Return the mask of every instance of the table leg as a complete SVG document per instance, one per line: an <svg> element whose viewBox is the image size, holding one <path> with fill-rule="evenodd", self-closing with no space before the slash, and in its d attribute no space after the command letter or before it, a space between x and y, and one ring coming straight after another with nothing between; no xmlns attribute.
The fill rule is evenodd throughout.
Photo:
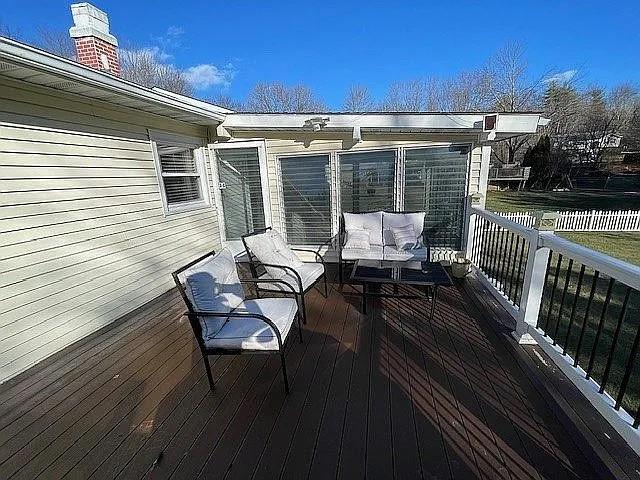
<svg viewBox="0 0 640 480"><path fill-rule="evenodd" d="M362 313L367 316L367 284L365 283L363 284L362 303Z"/></svg>
<svg viewBox="0 0 640 480"><path fill-rule="evenodd" d="M435 311L435 307L437 299L438 286L436 284L433 288L432 293L432 300L430 316L430 320L433 320L434 313Z"/></svg>

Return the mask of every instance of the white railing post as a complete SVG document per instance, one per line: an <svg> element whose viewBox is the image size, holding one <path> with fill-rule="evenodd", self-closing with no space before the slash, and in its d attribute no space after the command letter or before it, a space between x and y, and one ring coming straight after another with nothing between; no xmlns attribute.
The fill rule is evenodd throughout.
<svg viewBox="0 0 640 480"><path fill-rule="evenodd" d="M472 260L472 256L474 247L475 225L477 216L473 211L472 206L481 204L482 194L476 193L467 197L465 206L466 218L464 225L464 239L465 237L464 252L465 258Z"/></svg>
<svg viewBox="0 0 640 480"><path fill-rule="evenodd" d="M528 331L536 328L539 313L542 301L546 271L550 253L550 249L545 247L539 247L540 230L545 230L551 234L558 218L558 214L548 214L541 212L536 212L536 222L533 230L527 239L529 247L525 270L519 313L516 323L516 329L512 334L519 344L534 344L538 343Z"/></svg>

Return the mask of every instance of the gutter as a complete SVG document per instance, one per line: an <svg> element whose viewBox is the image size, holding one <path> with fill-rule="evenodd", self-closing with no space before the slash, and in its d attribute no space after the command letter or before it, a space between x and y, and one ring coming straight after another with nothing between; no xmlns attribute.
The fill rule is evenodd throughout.
<svg viewBox="0 0 640 480"><path fill-rule="evenodd" d="M98 71L69 60L4 37L0 37L0 60L41 72L63 77L82 84L88 85L138 100L177 110L189 114L196 115L216 121L211 123L218 123L224 120L225 114L212 108L203 108L204 102L195 101L191 102L181 101L169 95L164 94L103 72Z"/></svg>

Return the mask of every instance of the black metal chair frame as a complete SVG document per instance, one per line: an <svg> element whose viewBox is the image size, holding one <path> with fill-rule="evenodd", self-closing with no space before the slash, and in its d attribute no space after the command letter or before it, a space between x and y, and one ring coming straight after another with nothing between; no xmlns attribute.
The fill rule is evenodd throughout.
<svg viewBox="0 0 640 480"><path fill-rule="evenodd" d="M339 271L339 282L342 286L344 282L344 264L348 263L351 264L355 263L355 260L344 260L342 257L342 253L345 233L344 216L344 211L340 216L340 221L337 240ZM423 230L422 239L424 245L427 251L427 261L431 261L431 246L429 241ZM420 213L424 213L424 211L388 211L386 210L381 213L405 214ZM381 211L379 209L374 211L358 212L356 214L376 213ZM381 227L381 232L384 236L384 215L383 217Z"/></svg>
<svg viewBox="0 0 640 480"><path fill-rule="evenodd" d="M289 388L284 351L284 343L281 337L281 333L271 319L263 315L249 312L225 312L203 311L196 310L187 296L183 285L179 278L180 274L189 268L207 258L215 256L215 251L210 251L180 268L172 273L174 281L188 309L186 313L202 354L211 391L216 387L208 358L209 355L269 354L278 352L280 356L285 388L285 392L289 394ZM202 316L206 316L226 318L230 321L240 321L246 318L258 319L269 325L274 332L278 343L278 350L237 349L223 348L209 348L205 344L199 319ZM257 287L257 283L265 281L256 278L240 279L241 284L253 284ZM273 281L282 284L289 288L290 292L280 292L284 294L292 294L296 297L294 287L283 280ZM300 344L303 342L299 310L296 314Z"/></svg>
<svg viewBox="0 0 640 480"><path fill-rule="evenodd" d="M323 266L324 273L305 289L303 289L302 280L299 274L292 267L272 264L265 264L259 261L248 246L245 238L264 233L272 229L272 227L265 228L257 229L252 232L241 237L249 262L250 271L253 278L259 279L258 268L263 267L277 268L292 273L297 282L297 290L295 290L297 300L302 310L303 323L307 323L307 316L305 298L306 293L312 289L322 279L324 279L324 297L327 298L328 294L328 288L326 272L327 272L325 261L319 253L311 249L295 248L289 248L293 251L313 253ZM282 283L268 278L264 278L258 282L262 284L271 283ZM262 288L256 285L258 295L262 292L274 293L274 290Z"/></svg>

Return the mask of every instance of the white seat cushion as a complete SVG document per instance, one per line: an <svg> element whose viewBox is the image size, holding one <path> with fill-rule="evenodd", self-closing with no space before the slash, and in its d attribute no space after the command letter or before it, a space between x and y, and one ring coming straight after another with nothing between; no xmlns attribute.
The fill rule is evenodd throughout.
<svg viewBox="0 0 640 480"><path fill-rule="evenodd" d="M341 254L343 260L356 260L360 259L383 260L383 247L379 245L371 245L369 249L342 249Z"/></svg>
<svg viewBox="0 0 640 480"><path fill-rule="evenodd" d="M319 263L303 263L300 267L296 267L295 270L300 276L303 290L305 290L315 283L316 280L321 277L324 272L323 264ZM292 272L280 270L279 275L275 279L285 281L297 291L299 290L297 277ZM292 291L285 285L277 283L265 283L258 283L259 288L270 291L287 292ZM274 279L268 270L266 273L259 277L261 279Z"/></svg>
<svg viewBox="0 0 640 480"><path fill-rule="evenodd" d="M226 248L212 257L207 257L202 261L190 267L180 274L180 280L184 285L186 295L196 311L209 311L226 313L237 307L245 298L244 291L239 279L234 258L230 250ZM225 323L227 317L209 317L200 319L203 338L208 338L216 334Z"/></svg>
<svg viewBox="0 0 640 480"><path fill-rule="evenodd" d="M394 246L384 246L384 260L397 261L427 261L427 248L420 248L408 250L399 250Z"/></svg>
<svg viewBox="0 0 640 480"><path fill-rule="evenodd" d="M205 340L205 346L209 348L239 349L248 350L278 350L277 338L272 328L262 320L258 318L235 318L231 317L214 337ZM270 319L276 326L281 336L283 344L290 330L297 311L297 302L291 298L268 298L264 299L245 300L233 312L248 312L262 315Z"/></svg>
<svg viewBox="0 0 640 480"><path fill-rule="evenodd" d="M286 244L278 232L272 229L263 233L252 235L245 237L245 241L247 246L259 261L264 264L287 266L294 268L299 268L303 264L295 254ZM272 278L276 278L279 274L280 270L272 267L264 267Z"/></svg>
<svg viewBox="0 0 640 480"><path fill-rule="evenodd" d="M363 213L343 213L345 231L347 232L354 229L367 231L370 236L370 244L375 245L382 245L382 217L383 213L381 212Z"/></svg>
<svg viewBox="0 0 640 480"><path fill-rule="evenodd" d="M423 234L425 212L409 213L390 213L384 212L382 221L383 223L383 235L384 245L396 245L391 227L402 227L408 225L408 224L413 225L415 236L419 238Z"/></svg>

